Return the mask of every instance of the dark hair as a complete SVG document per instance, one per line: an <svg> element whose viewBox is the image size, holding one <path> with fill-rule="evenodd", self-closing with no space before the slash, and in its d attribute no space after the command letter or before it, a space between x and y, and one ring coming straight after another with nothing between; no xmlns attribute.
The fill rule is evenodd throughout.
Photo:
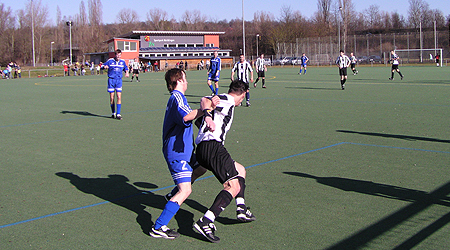
<svg viewBox="0 0 450 250"><path fill-rule="evenodd" d="M239 95L248 91L249 87L249 84L241 80L233 80L229 86L229 90L228 93L233 93Z"/></svg>
<svg viewBox="0 0 450 250"><path fill-rule="evenodd" d="M178 79L179 80L182 79L183 75L185 72L184 70L177 68L173 68L169 70L168 70L165 75L165 79L168 91L171 92L176 88Z"/></svg>
<svg viewBox="0 0 450 250"><path fill-rule="evenodd" d="M342 50L340 50L340 53L344 53L344 51Z"/></svg>
<svg viewBox="0 0 450 250"><path fill-rule="evenodd" d="M123 52L119 49L116 49L115 52L115 54L118 54Z"/></svg>

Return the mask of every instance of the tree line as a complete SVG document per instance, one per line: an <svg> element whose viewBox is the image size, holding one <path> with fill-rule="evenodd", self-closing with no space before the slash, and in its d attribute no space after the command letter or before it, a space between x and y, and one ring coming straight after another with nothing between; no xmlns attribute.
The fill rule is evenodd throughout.
<svg viewBox="0 0 450 250"><path fill-rule="evenodd" d="M64 59L63 51L69 49L69 26L65 23L70 19L73 23L71 30L73 47L80 51L79 57L86 53L107 51L107 46L104 42L111 38L127 33L133 30L198 31L225 31L220 39L221 47L232 50L232 55L238 55L242 48L242 19L221 20L213 19L203 14L198 10L186 10L178 21L166 11L157 8L149 9L143 22L134 9L122 8L117 14L115 23L103 24L102 0L84 0L80 2L78 15L70 16L63 16L58 5L56 11L56 23L51 25L48 8L42 4L41 0L28 2L25 8L14 12L2 2L0 6L0 65L5 65L12 60L24 65L32 65L32 27L34 27L35 59L37 64L49 64L52 50L54 61L59 62ZM293 10L291 6L281 6L278 18L271 11L256 11L252 21L245 21L247 55L256 55L256 44L255 39L259 39L259 52L271 55L277 54L277 44L295 42L298 38L332 36L341 31L343 40L342 44L344 51L347 40L347 36L355 34L404 32L418 29L431 30L436 25L438 30L450 29L450 15L446 16L440 9L430 9L429 4L424 0L409 0L407 16L402 15L395 11L385 11L375 4L360 12L356 11L352 0L317 0L317 11L310 17L306 17L298 11ZM84 58L76 58L80 61Z"/></svg>

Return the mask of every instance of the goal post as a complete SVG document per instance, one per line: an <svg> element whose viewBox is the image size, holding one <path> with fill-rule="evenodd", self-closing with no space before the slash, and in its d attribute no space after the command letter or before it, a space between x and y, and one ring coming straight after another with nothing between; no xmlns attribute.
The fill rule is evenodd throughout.
<svg viewBox="0 0 450 250"><path fill-rule="evenodd" d="M443 63L443 49L441 48L438 48L434 49L397 49L393 51L400 57L400 60L402 64L407 63L405 64L430 63L436 63L436 58L437 54L439 57L439 61L437 65L438 66L442 67Z"/></svg>

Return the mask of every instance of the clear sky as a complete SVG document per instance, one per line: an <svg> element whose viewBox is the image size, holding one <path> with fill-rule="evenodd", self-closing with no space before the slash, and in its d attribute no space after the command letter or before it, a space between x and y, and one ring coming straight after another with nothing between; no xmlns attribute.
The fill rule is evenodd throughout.
<svg viewBox="0 0 450 250"><path fill-rule="evenodd" d="M169 14L169 18L173 17L179 21L185 10L199 10L202 14L215 20L229 20L242 17L242 0L216 1L217 5L212 3L216 2L200 0L190 1L142 1L132 0L128 1L114 0L102 0L103 10L103 23L114 23L117 17L117 13L124 8L129 8L134 10L138 13L140 21L145 21L147 12L153 8L159 8L164 10ZM268 0L244 0L244 18L251 21L255 12L260 11L267 11L272 13L277 19L280 15L280 10L282 6L290 6L292 10L301 12L303 16L310 18L317 9L317 0L311 0L304 1L298 0L282 0L278 1ZM380 6L380 10L391 12L396 11L406 17L409 4L407 0L379 0L375 1L359 0L353 0L357 12L361 12L373 4ZM56 11L58 5L63 16L73 16L79 13L80 1L41 0L42 4L48 7L50 20L54 23L56 16ZM440 9L446 18L450 13L450 5L449 0L426 0L431 9ZM0 0L6 7L10 7L14 10L23 9L30 0L24 0L6 1ZM86 10L88 7L88 0L84 0Z"/></svg>

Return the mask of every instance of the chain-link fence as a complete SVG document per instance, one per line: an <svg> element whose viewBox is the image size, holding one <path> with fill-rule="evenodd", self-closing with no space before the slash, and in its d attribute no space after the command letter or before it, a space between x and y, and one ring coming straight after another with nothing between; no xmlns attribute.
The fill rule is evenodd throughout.
<svg viewBox="0 0 450 250"><path fill-rule="evenodd" d="M365 35L347 35L346 52L348 56L352 51L358 59L358 63L362 64L367 63L386 63L389 58L389 51L396 49L428 49L443 48L443 55L439 55L443 58L444 66L450 57L449 48L449 30L441 30L436 32L432 31L422 32L422 39L419 32L392 33L386 34L373 34L369 33ZM333 36L327 36L329 37L298 38L291 43L278 43L276 49L277 53L273 62L275 64L296 63L296 57L300 57L304 53L308 56L310 65L332 65L339 54L339 50L343 47L343 37ZM410 62L429 63L430 60L419 61L415 60L410 60ZM281 63L282 57L286 59ZM338 45L340 40L341 46Z"/></svg>

